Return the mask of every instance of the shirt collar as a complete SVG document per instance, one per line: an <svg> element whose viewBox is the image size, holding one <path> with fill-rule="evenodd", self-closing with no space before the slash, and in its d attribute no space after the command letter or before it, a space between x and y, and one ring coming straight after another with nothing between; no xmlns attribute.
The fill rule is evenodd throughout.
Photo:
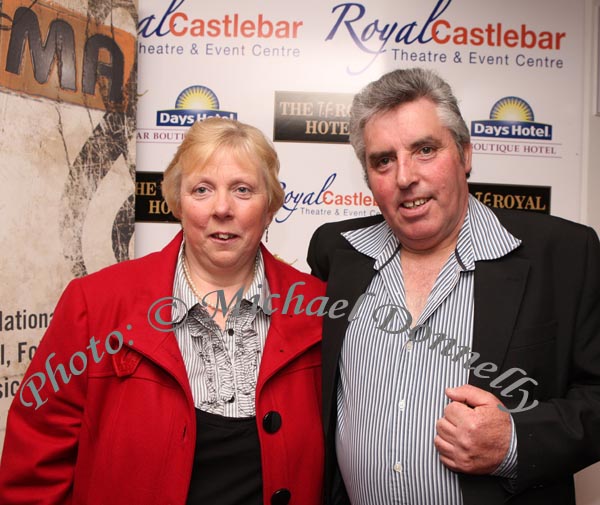
<svg viewBox="0 0 600 505"><path fill-rule="evenodd" d="M470 194L467 212L460 230L455 251L456 260L463 271L475 270L475 261L490 260L500 258L515 249L521 244L521 240L515 237L503 227L494 213ZM384 221L375 225L345 232L341 234L357 251L375 260L374 268L378 270L393 258L400 246L399 242L388 223Z"/></svg>
<svg viewBox="0 0 600 505"><path fill-rule="evenodd" d="M400 243L385 220L380 223L363 228L343 232L342 235L357 251L375 260L374 269L379 270L393 258L399 249Z"/></svg>
<svg viewBox="0 0 600 505"><path fill-rule="evenodd" d="M518 238L514 236L502 225L497 217L489 207L480 202L473 196L469 194L469 205L468 212L470 216L470 231L472 244L473 258L474 261L480 261L497 259L502 257L519 247L522 241Z"/></svg>

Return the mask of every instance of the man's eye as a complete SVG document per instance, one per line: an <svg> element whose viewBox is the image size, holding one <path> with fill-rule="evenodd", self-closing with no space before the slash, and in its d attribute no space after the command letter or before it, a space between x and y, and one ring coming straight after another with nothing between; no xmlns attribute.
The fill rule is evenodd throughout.
<svg viewBox="0 0 600 505"><path fill-rule="evenodd" d="M392 161L392 158L390 157L384 157L380 159L377 164L379 166L385 166L389 165Z"/></svg>
<svg viewBox="0 0 600 505"><path fill-rule="evenodd" d="M430 155L434 153L435 151L435 149L433 147L429 146L425 146L420 149L420 153L424 155Z"/></svg>

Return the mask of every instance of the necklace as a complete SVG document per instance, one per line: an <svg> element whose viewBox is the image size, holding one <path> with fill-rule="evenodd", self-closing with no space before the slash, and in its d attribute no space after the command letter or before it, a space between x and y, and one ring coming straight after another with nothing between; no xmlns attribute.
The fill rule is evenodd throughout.
<svg viewBox="0 0 600 505"><path fill-rule="evenodd" d="M187 262L185 255L185 249L184 247L183 262L183 267L185 278L197 299L204 305L209 307L216 311L218 310L218 306L213 305L206 300L206 294L203 298L198 291L191 277L190 273L188 269ZM249 285L251 285L255 277L258 266L258 258L256 258L254 266L254 270L252 278Z"/></svg>
<svg viewBox="0 0 600 505"><path fill-rule="evenodd" d="M187 265L187 261L184 253L183 258L183 268L185 277L189 285L197 299L207 306L215 310L218 310L218 307L214 305L209 303L205 298L200 295L194 284L188 269Z"/></svg>

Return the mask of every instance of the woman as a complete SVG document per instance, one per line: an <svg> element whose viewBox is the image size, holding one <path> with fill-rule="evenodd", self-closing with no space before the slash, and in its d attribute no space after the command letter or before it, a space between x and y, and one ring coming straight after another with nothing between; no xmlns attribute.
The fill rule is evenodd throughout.
<svg viewBox="0 0 600 505"><path fill-rule="evenodd" d="M272 146L259 130L236 121L214 118L192 125L164 175L163 192L171 211L181 220L182 231L163 251L119 264L70 283L64 293L10 410L0 473L0 503L114 505L247 504L319 504L322 498L322 441L320 418L320 318L308 316L302 306L324 294L323 283L275 259L260 243L262 235L283 202L283 192L277 177L280 163Z"/></svg>

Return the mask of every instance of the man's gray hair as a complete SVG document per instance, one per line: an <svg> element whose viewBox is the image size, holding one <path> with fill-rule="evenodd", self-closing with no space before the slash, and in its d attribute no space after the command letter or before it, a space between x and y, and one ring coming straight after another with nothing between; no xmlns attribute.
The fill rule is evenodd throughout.
<svg viewBox="0 0 600 505"><path fill-rule="evenodd" d="M434 103L437 107L439 118L443 125L448 128L457 146L462 164L465 162L464 149L470 142L470 135L450 86L433 71L421 68L395 70L384 75L376 81L371 82L354 97L350 113L349 132L349 137L356 154L362 165L366 175L366 151L363 135L366 123L376 114L392 110L403 104L415 101L421 98L427 99Z"/></svg>

